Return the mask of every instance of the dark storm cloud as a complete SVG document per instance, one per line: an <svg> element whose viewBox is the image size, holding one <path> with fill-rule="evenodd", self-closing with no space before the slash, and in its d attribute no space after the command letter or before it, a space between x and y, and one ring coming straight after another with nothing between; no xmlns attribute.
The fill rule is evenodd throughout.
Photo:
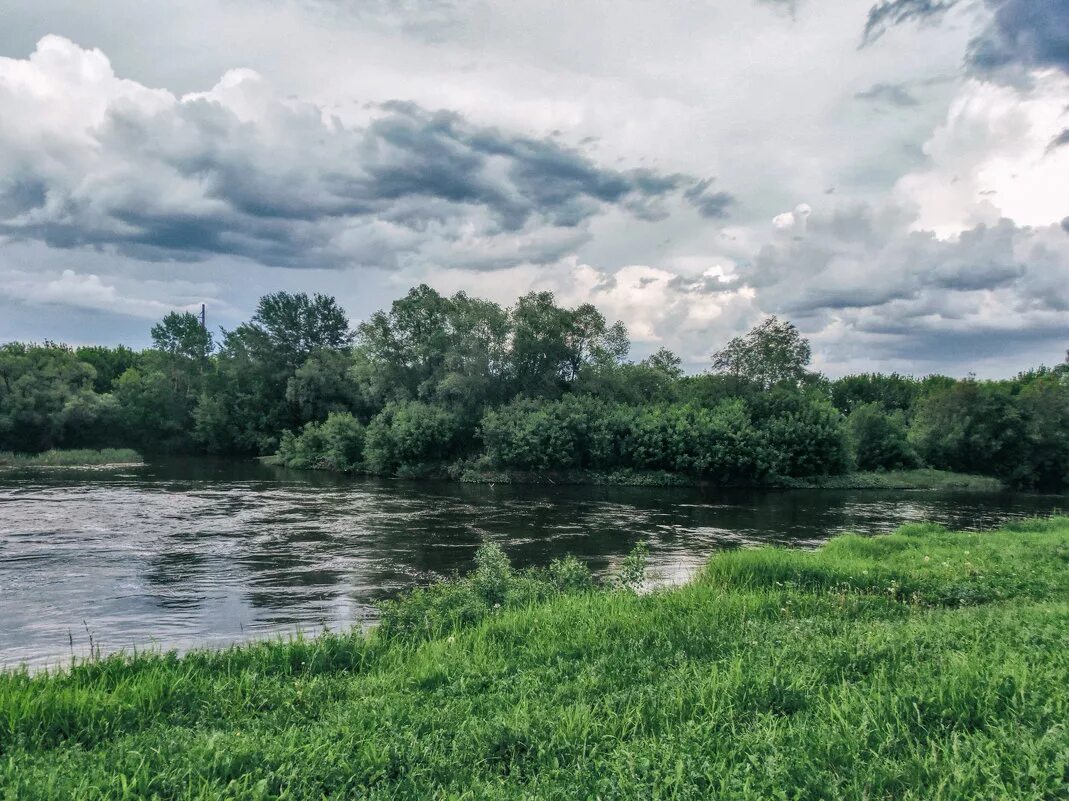
<svg viewBox="0 0 1069 801"><path fill-rule="evenodd" d="M1069 72L1069 0L985 0L988 7L994 9L994 16L989 26L970 44L968 59L973 68L983 71L995 70L1005 66L1038 67L1055 67Z"/></svg>
<svg viewBox="0 0 1069 801"><path fill-rule="evenodd" d="M792 315L810 315L830 311L870 309L896 304L901 309L923 304L930 313L948 314L969 293L1007 291L1027 308L1062 312L1069 304L1069 250L1053 226L1043 230L1019 227L1006 218L994 225L979 225L954 239L940 239L930 232L916 231L862 207L828 217L810 217L804 236L783 239L762 249L742 278L746 284L756 289L763 308Z"/></svg>
<svg viewBox="0 0 1069 801"><path fill-rule="evenodd" d="M736 200L731 194L721 191L712 191L713 179L707 178L699 181L685 191L684 196L698 211L703 217L713 219L726 217L731 207L735 204Z"/></svg>
<svg viewBox="0 0 1069 801"><path fill-rule="evenodd" d="M1065 217L1061 222L1061 228L1069 235L1069 217Z"/></svg>
<svg viewBox="0 0 1069 801"><path fill-rule="evenodd" d="M863 43L871 43L880 37L889 28L909 21L924 20L940 16L955 5L959 0L884 0L870 9L863 35Z"/></svg>
<svg viewBox="0 0 1069 801"><path fill-rule="evenodd" d="M735 291L739 288L740 284L736 277L710 276L702 276L695 278L688 278L680 275L674 277L668 281L668 286L672 289L685 293L703 295L715 295L727 292Z"/></svg>
<svg viewBox="0 0 1069 801"><path fill-rule="evenodd" d="M474 125L457 113L428 111L411 103L387 103L363 129L324 119L318 107L263 98L255 76L250 91L260 108L250 119L211 94L159 106L126 102L109 107L103 123L86 131L93 139L86 163L60 174L46 153L26 159L17 177L0 178L0 235L66 248L82 246L108 248L145 260L200 260L212 254L243 256L267 265L324 267L357 264L393 266L398 259L462 239L474 262L492 267L553 260L575 247L585 221L613 206L647 220L665 216L664 200L679 192L705 216L722 217L732 200L726 193L708 193L709 182L647 169L616 170L598 165L585 155L549 139L539 139Z"/></svg>
<svg viewBox="0 0 1069 801"><path fill-rule="evenodd" d="M854 330L866 335L865 348L870 357L876 359L898 359L953 366L1001 356L1018 356L1023 350L1054 341L1064 336L1065 328L1062 322L1039 322L1018 328L992 323L985 324L974 321L967 326L956 328L942 317L897 319L889 317L854 321Z"/></svg>
<svg viewBox="0 0 1069 801"><path fill-rule="evenodd" d="M1048 147L1048 151L1065 145L1069 145L1069 128L1067 128L1060 133L1060 134L1053 138Z"/></svg>
<svg viewBox="0 0 1069 801"><path fill-rule="evenodd" d="M899 107L913 107L918 105L918 101L908 90L904 84L876 83L868 89L855 94L855 99Z"/></svg>
<svg viewBox="0 0 1069 801"><path fill-rule="evenodd" d="M1049 345L1064 335L1066 314L1069 309L1069 240L1058 225L1025 227L1005 218L992 225L977 225L955 237L941 238L929 231L913 230L910 211L889 205L874 207L863 204L829 213L814 211L805 217L805 226L780 229L775 240L761 251L748 269L740 272L740 282L754 290L756 306L764 312L784 315L805 330L817 331L835 328L851 332L847 337L834 339L826 347L840 359L883 360L954 365L1019 353L1023 349Z"/></svg>
<svg viewBox="0 0 1069 801"><path fill-rule="evenodd" d="M1054 67L1069 72L1069 0L984 0L984 4L991 13L991 19L978 36L971 41L966 57L967 66L975 72L988 73L1005 68L1031 68ZM863 45L875 41L889 28L910 21L936 20L962 0L884 0L870 9L863 36Z"/></svg>

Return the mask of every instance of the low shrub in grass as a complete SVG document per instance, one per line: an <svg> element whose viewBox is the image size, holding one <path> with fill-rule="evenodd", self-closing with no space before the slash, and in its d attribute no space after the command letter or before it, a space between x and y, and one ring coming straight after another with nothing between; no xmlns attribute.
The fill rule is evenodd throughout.
<svg viewBox="0 0 1069 801"><path fill-rule="evenodd" d="M562 595L574 595L592 592L602 586L630 590L638 589L644 580L647 548L642 542L623 561L620 570L605 583L598 585L587 566L572 556L552 561L547 567L519 571L514 568L501 547L495 543L486 543L478 550L475 557L476 568L468 575L440 581L379 604L380 620L377 633L384 638L410 640L440 636L474 624L504 610L534 605Z"/></svg>

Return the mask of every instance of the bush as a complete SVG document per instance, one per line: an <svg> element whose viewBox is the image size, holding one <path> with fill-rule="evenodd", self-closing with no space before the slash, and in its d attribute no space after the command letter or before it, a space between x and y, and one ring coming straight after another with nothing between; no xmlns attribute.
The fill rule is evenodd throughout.
<svg viewBox="0 0 1069 801"><path fill-rule="evenodd" d="M464 433L457 416L440 407L416 401L391 403L370 421L365 434L364 461L368 470L374 473L386 475L395 473L399 467L442 462L454 455Z"/></svg>
<svg viewBox="0 0 1069 801"><path fill-rule="evenodd" d="M409 640L433 637L476 623L501 609L527 606L562 594L578 594L592 590L595 584L588 568L573 557L552 562L547 568L516 571L500 546L495 543L485 543L475 554L475 568L469 575L435 583L427 587L413 590L400 597L379 603L380 620L378 630L383 637Z"/></svg>
<svg viewBox="0 0 1069 801"><path fill-rule="evenodd" d="M298 434L288 431L283 432L280 441L278 455L283 465L290 468L301 469L317 468L321 466L325 445L318 423L307 423Z"/></svg>
<svg viewBox="0 0 1069 801"><path fill-rule="evenodd" d="M794 477L838 474L846 471L849 465L849 449L843 417L828 400L817 394L782 388L755 397L750 404L756 427L760 433L765 451L762 455L762 464L769 464L769 472L781 476Z"/></svg>
<svg viewBox="0 0 1069 801"><path fill-rule="evenodd" d="M943 390L937 391L919 401L910 432L910 440L926 463L937 468L969 473L992 474L1010 480L1019 479L1021 466L1025 464L1027 455L1026 424L1010 386L1005 383L965 381Z"/></svg>
<svg viewBox="0 0 1069 801"><path fill-rule="evenodd" d="M523 399L486 413L481 421L480 432L487 456L494 465L526 470L561 469L591 466L590 444L594 441L596 449L602 453L614 447L612 436L606 436L609 427L603 418L600 432L594 429L593 422L606 409L605 405L591 399L579 399L569 396L561 400L549 402Z"/></svg>
<svg viewBox="0 0 1069 801"><path fill-rule="evenodd" d="M618 572L603 582L597 582L587 567L573 556L553 561L547 567L516 571L501 547L495 543L485 543L475 554L475 569L469 574L413 590L402 596L379 604L380 619L378 631L385 638L410 640L436 637L476 623L504 609L530 606L556 596L583 594L596 591L613 592L636 592L644 585L649 551L647 543L641 542L622 561Z"/></svg>
<svg viewBox="0 0 1069 801"><path fill-rule="evenodd" d="M907 430L902 412L887 412L877 403L866 403L857 406L846 421L857 469L866 471L881 470L908 469L918 466L919 461L916 452L907 439Z"/></svg>
<svg viewBox="0 0 1069 801"><path fill-rule="evenodd" d="M765 471L759 459L758 435L751 423L749 413L742 400L722 401L714 410L693 405L650 407L633 410L630 428L626 433L623 447L627 466L643 469L657 469L706 475L726 482L755 478Z"/></svg>
<svg viewBox="0 0 1069 801"><path fill-rule="evenodd" d="M323 423L307 423L298 434L288 431L282 434L278 455L283 465L287 467L302 469L314 468L350 472L360 469L363 465L363 454L365 438L365 430L362 424L347 412L331 412Z"/></svg>

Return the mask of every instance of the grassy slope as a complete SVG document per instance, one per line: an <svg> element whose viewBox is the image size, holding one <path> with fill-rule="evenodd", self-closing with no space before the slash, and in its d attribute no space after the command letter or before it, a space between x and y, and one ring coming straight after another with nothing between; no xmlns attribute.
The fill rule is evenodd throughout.
<svg viewBox="0 0 1069 801"><path fill-rule="evenodd" d="M758 549L719 554L693 585L640 597L620 592L569 596L538 606L508 611L451 637L406 646L375 637L327 637L311 643L267 644L179 658L110 659L52 676L0 675L0 798L451 798L1028 799L1065 798L1069 785L1069 518L1060 518L982 534L951 534L918 525L881 538L840 537L818 552Z"/></svg>
<svg viewBox="0 0 1069 801"><path fill-rule="evenodd" d="M101 450L83 449L73 450L51 450L35 454L17 454L9 452L0 452L0 467L49 466L87 466L140 464L143 460L140 454L130 449L105 449Z"/></svg>

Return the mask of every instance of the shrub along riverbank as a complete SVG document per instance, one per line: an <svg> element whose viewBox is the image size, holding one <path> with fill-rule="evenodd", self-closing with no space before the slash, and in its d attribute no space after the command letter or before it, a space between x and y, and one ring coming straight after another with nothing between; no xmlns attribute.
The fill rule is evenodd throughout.
<svg viewBox="0 0 1069 801"><path fill-rule="evenodd" d="M689 586L636 595L642 552L630 556L611 585L596 587L580 564L568 559L538 573L515 573L497 549L485 548L471 577L422 590L384 607L382 627L371 635L327 636L307 642L257 644L214 653L103 659L52 675L0 674L0 791L5 799L529 798L738 799L1056 799L1069 793L1069 517L1015 524L997 532L948 533L934 526L910 526L884 537L840 536L815 553L764 548L717 554Z"/></svg>

